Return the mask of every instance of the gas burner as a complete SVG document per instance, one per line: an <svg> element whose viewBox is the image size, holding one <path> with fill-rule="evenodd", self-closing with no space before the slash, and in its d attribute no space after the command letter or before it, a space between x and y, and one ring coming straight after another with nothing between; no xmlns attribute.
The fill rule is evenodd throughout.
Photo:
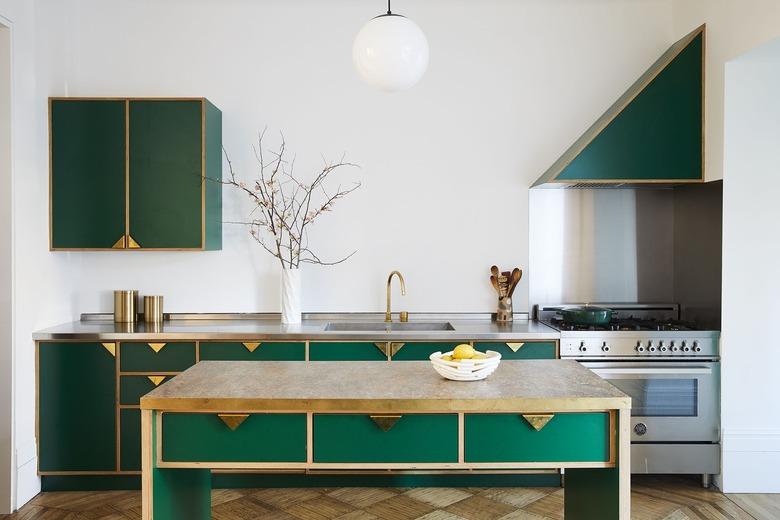
<svg viewBox="0 0 780 520"><path fill-rule="evenodd" d="M549 325L561 331L612 331L616 332L633 331L689 331L700 330L696 325L688 322L672 320L639 319L631 317L613 319L607 326L580 325L576 325L564 322L561 318L553 317L549 320Z"/></svg>

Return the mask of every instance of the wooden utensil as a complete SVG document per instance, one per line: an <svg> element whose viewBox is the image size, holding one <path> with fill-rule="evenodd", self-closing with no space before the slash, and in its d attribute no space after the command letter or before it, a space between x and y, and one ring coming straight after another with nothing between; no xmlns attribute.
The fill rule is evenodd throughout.
<svg viewBox="0 0 780 520"><path fill-rule="evenodd" d="M498 279L493 275L491 275L490 278L491 283L497 292L498 293L500 294L500 288L498 283Z"/></svg>
<svg viewBox="0 0 780 520"><path fill-rule="evenodd" d="M500 275L499 269L496 265L492 265L494 266L491 266L491 273L498 281L498 279Z"/></svg>
<svg viewBox="0 0 780 520"><path fill-rule="evenodd" d="M522 271L518 268L514 268L511 274L510 287L508 295L511 297L516 287L522 276Z"/></svg>

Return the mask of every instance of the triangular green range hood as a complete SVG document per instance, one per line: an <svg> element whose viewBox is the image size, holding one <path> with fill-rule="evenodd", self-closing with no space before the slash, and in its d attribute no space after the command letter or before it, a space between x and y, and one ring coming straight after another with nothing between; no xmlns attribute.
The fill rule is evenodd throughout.
<svg viewBox="0 0 780 520"><path fill-rule="evenodd" d="M532 186L591 188L702 182L704 162L703 154L705 25L702 25L670 47L536 182Z"/></svg>

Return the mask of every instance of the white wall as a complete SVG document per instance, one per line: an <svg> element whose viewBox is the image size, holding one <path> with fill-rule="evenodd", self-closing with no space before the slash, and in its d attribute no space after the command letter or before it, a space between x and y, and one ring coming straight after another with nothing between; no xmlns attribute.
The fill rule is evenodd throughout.
<svg viewBox="0 0 780 520"><path fill-rule="evenodd" d="M12 282L11 163L11 22L0 15L0 419L0 496L0 511L10 510L12 480L13 452L12 399L13 366L12 343Z"/></svg>
<svg viewBox="0 0 780 520"><path fill-rule="evenodd" d="M706 152L705 156L707 180L723 179L724 91L724 77L725 63L750 50L780 35L780 3L776 0L682 0L673 2L674 33L682 35L703 23L707 23L706 62Z"/></svg>
<svg viewBox="0 0 780 520"><path fill-rule="evenodd" d="M723 490L729 492L780 492L780 480L777 476L780 459L780 353L773 330L780 307L780 277L777 270L780 247L777 224L780 220L780 174L780 95L780 38L725 65L725 111L724 212L722 372Z"/></svg>

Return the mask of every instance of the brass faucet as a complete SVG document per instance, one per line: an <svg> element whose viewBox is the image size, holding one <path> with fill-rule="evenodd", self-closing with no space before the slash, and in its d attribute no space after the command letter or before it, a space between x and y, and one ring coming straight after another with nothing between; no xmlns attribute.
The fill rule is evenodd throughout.
<svg viewBox="0 0 780 520"><path fill-rule="evenodd" d="M386 309L385 322L392 322L391 303L391 283L394 275L397 275L400 281L401 295L406 295L405 281L402 275L399 271L395 270L390 273L387 282L387 305ZM400 314L400 322L408 322L408 313L403 310Z"/></svg>

